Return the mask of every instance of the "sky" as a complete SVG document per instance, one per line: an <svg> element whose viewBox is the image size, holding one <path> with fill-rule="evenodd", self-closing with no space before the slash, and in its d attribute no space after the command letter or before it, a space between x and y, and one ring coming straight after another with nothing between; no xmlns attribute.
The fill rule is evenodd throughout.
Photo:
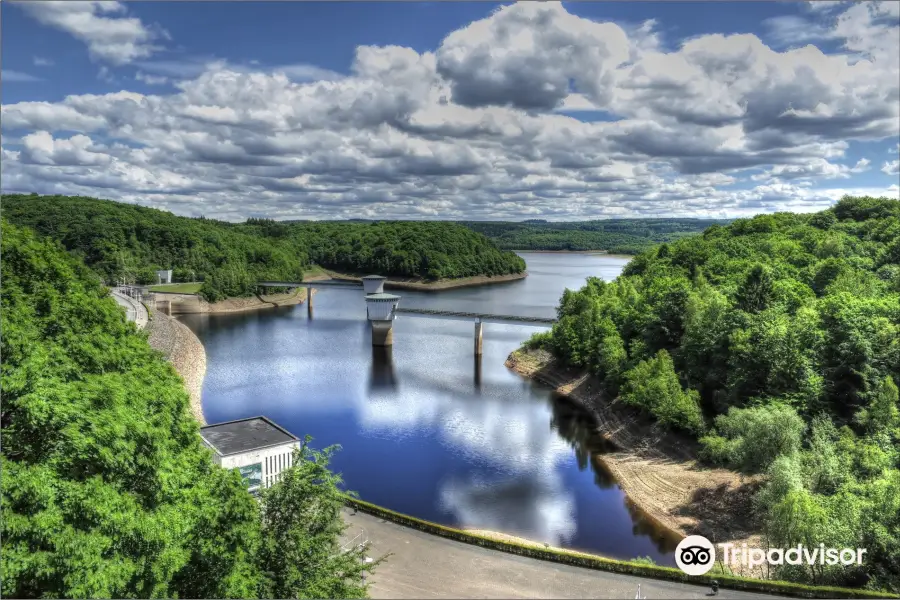
<svg viewBox="0 0 900 600"><path fill-rule="evenodd" d="M560 220L670 216L731 218L784 210L807 212L825 209L845 194L900 197L900 2L514 2L81 2L3 2L0 23L2 102L1 191L91 196L150 206L182 215L240 221L252 216L279 219L387 219Z"/></svg>

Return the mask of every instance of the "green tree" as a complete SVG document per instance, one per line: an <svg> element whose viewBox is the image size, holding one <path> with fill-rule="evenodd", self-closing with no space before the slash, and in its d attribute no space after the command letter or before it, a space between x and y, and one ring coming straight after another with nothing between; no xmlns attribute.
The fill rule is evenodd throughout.
<svg viewBox="0 0 900 600"><path fill-rule="evenodd" d="M215 466L188 408L189 399L179 376L125 317L96 276L54 242L2 221L0 328L0 384L3 390L0 502L0 594L7 597L236 598L361 597L366 590L357 577L374 566L359 564L361 549L343 555L335 548L341 531L339 477L327 470L331 449L318 454L306 446L297 454L298 464L264 496L265 520L236 472Z"/></svg>
<svg viewBox="0 0 900 600"><path fill-rule="evenodd" d="M671 426L700 435L704 430L684 424L703 422L689 397L699 394L705 410L716 426L700 438L701 456L718 464L762 474L768 482L759 497L778 510L762 513L770 531L791 531L794 538L809 537L827 520L830 539L837 543L874 549L862 573L847 569L814 573L785 569L778 576L854 585L900 591L900 568L895 558L900 529L897 483L900 479L900 428L896 385L900 378L900 203L895 199L846 197L833 208L813 215L777 213L710 227L700 236L664 240L667 246L646 249L633 259L615 281L564 293L548 349L571 363L594 371L611 394L621 379L620 397Z"/></svg>
<svg viewBox="0 0 900 600"><path fill-rule="evenodd" d="M741 409L733 407L724 415L719 415L715 420L715 432L701 440L711 457L722 458L717 451L721 448L727 450L729 454L725 457L727 463L747 471L753 472L765 470L778 456L793 456L800 450L802 437L806 428L803 420L792 407L778 404L772 404ZM716 436L724 437L729 443L724 445Z"/></svg>
<svg viewBox="0 0 900 600"><path fill-rule="evenodd" d="M774 282L770 271L765 265L756 265L749 272L737 292L736 298L737 304L742 310L751 313L759 313L770 306L774 298Z"/></svg>
<svg viewBox="0 0 900 600"><path fill-rule="evenodd" d="M645 409L657 418L661 423L674 426L696 433L702 432L704 428L703 416L699 404L699 396L695 390L683 390L678 380L671 357L665 350L660 350L655 357L642 361L625 374L625 382L622 387L621 397L626 403Z"/></svg>
<svg viewBox="0 0 900 600"><path fill-rule="evenodd" d="M257 562L261 575L261 598L366 598L365 576L384 558L367 564L365 560L369 545L359 540L348 547L341 547L341 534L347 529L340 516L345 499L340 489L341 477L328 469L331 454L338 448L330 447L318 452L308 446L311 438L307 437L299 449L294 451L293 466L283 473L279 482L261 493L261 510L263 514L262 543Z"/></svg>
<svg viewBox="0 0 900 600"><path fill-rule="evenodd" d="M892 378L888 376L881 380L877 389L873 392L871 401L868 408L861 409L857 415L857 421L864 427L872 431L890 431L900 425L900 408L898 408L898 388Z"/></svg>
<svg viewBox="0 0 900 600"><path fill-rule="evenodd" d="M2 222L2 370L3 403L2 408L2 540L0 593L15 597L168 597L192 595L237 596L253 592L251 558L253 540L259 529L257 508L235 475L216 468L198 436L198 426L188 412L188 397L177 374L124 319L120 309L94 275L57 245Z"/></svg>

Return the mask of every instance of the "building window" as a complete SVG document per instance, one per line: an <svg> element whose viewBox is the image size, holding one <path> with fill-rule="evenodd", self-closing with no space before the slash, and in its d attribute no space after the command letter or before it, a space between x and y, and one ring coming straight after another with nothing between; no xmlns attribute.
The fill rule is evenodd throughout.
<svg viewBox="0 0 900 600"><path fill-rule="evenodd" d="M239 467L238 469L245 486L249 489L255 487L259 487L262 482L262 463L255 463L248 465Z"/></svg>

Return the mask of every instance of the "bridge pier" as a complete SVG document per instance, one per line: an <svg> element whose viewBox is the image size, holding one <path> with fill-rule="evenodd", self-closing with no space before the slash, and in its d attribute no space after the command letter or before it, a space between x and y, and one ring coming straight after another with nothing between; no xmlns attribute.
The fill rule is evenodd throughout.
<svg viewBox="0 0 900 600"><path fill-rule="evenodd" d="M392 321L373 321L371 323L372 343L373 347L391 347L393 343L393 338Z"/></svg>
<svg viewBox="0 0 900 600"><path fill-rule="evenodd" d="M314 293L313 292L314 288L308 286L307 291L307 298L306 298L308 313L308 318L313 318L313 297Z"/></svg>
<svg viewBox="0 0 900 600"><path fill-rule="evenodd" d="M474 345L474 354L477 356L481 356L483 353L483 323L480 318L475 321L475 329L474 336L475 334Z"/></svg>

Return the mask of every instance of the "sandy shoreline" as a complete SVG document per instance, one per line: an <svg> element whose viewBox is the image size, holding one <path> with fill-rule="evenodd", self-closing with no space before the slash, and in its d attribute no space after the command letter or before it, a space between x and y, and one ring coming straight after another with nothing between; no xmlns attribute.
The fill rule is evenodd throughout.
<svg viewBox="0 0 900 600"><path fill-rule="evenodd" d="M213 303L207 302L197 295L191 294L156 292L157 306L161 307L160 301L167 301L171 303L171 313L175 315L182 314L219 314L252 311L267 308L295 305L303 303L307 297L307 288L299 288L293 292L283 294L263 295L258 295L251 297L241 297L229 298Z"/></svg>
<svg viewBox="0 0 900 600"><path fill-rule="evenodd" d="M157 301L170 301L171 314L219 314L252 311L266 308L295 305L305 302L307 297L307 288L298 288L292 292L281 294L264 295L258 294L252 297L230 298L213 303L209 303L196 294L155 292ZM527 271L522 273L494 276L477 276L465 278L440 280L427 283L415 278L405 280L387 279L384 285L385 289L437 292L454 289L506 283L524 279L527 275ZM306 282L326 279L332 279L345 281L362 282L359 276L324 270L324 274L305 279Z"/></svg>
<svg viewBox="0 0 900 600"><path fill-rule="evenodd" d="M616 447L616 451L595 457L608 469L631 502L654 521L671 533L680 537L695 534L703 535L717 543L729 541L751 545L758 540L758 530L750 519L752 496L760 480L723 469L709 469L698 464L695 459L695 445L689 440L664 431L629 407L607 398L600 392L598 382L584 374L560 365L545 351L514 351L507 360L506 366L524 376L548 385L588 410L597 420L599 433Z"/></svg>

